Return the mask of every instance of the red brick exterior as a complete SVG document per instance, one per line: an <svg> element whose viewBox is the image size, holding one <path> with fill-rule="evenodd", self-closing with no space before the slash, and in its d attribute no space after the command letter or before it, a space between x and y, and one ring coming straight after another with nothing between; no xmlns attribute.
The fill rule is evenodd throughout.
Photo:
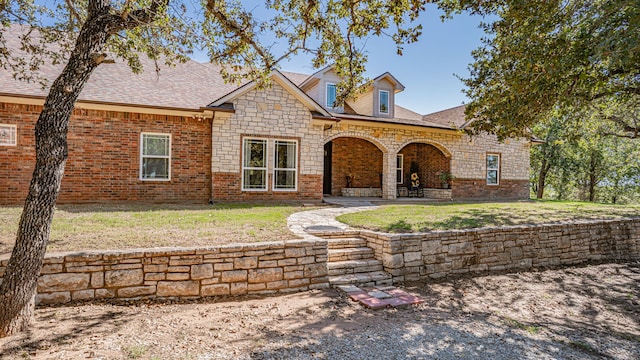
<svg viewBox="0 0 640 360"><path fill-rule="evenodd" d="M180 202L206 202L210 199L211 179L211 120L187 117L93 110L76 109L71 117L68 136L69 154L61 187L59 203L99 202L107 201ZM35 161L34 125L43 106L0 103L0 123L17 124L18 144L14 147L0 146L0 198L0 204L21 204L26 197ZM141 132L171 133L171 181L140 181L140 136Z"/></svg>
<svg viewBox="0 0 640 360"><path fill-rule="evenodd" d="M362 188L382 188L382 179L383 153L374 144L366 140L355 138L344 138L337 138L332 141L332 188L331 193L333 196L340 195L343 188L347 187L346 175L355 176L351 187Z"/></svg>
<svg viewBox="0 0 640 360"><path fill-rule="evenodd" d="M414 143L406 146L399 152L403 157L403 171L404 173L403 184L398 184L399 187L406 187L410 186L410 171L411 163L415 161L418 165L419 170L418 173L421 185L426 188L441 188L442 185L438 175L443 172L450 172L450 159L445 156L441 151L432 145L420 143Z"/></svg>
<svg viewBox="0 0 640 360"><path fill-rule="evenodd" d="M476 199L491 200L495 199L500 200L525 199L529 199L530 195L529 188L529 180L507 180L501 179L499 185L486 185L486 179L454 179L452 182L452 197L455 199Z"/></svg>
<svg viewBox="0 0 640 360"><path fill-rule="evenodd" d="M267 191L242 191L241 186L241 173L224 173L216 172L212 174L213 182L213 201L245 201L280 200L284 201L295 200L301 200L322 201L322 187L323 183L322 175L307 175L299 174L298 179L298 191L272 191L273 172L268 174L268 182Z"/></svg>

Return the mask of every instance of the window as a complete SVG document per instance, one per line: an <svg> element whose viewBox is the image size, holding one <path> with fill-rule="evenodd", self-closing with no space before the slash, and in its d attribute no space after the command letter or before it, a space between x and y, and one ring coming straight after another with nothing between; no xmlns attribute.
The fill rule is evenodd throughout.
<svg viewBox="0 0 640 360"><path fill-rule="evenodd" d="M141 161L140 176L141 180L151 180L166 181L170 180L171 134L146 133L141 133Z"/></svg>
<svg viewBox="0 0 640 360"><path fill-rule="evenodd" d="M242 165L243 169L242 178L242 190L266 190L267 186L267 140L261 139L245 138L243 141L243 156Z"/></svg>
<svg viewBox="0 0 640 360"><path fill-rule="evenodd" d="M379 92L379 112L382 114L389 114L389 91L381 90Z"/></svg>
<svg viewBox="0 0 640 360"><path fill-rule="evenodd" d="M500 155L496 154L487 154L487 185L499 185L500 167Z"/></svg>
<svg viewBox="0 0 640 360"><path fill-rule="evenodd" d="M403 182L403 155L398 153L397 157L396 172L397 184L402 184Z"/></svg>
<svg viewBox="0 0 640 360"><path fill-rule="evenodd" d="M297 141L292 141L276 140L275 143L274 170L274 190L291 190L295 191L297 186Z"/></svg>
<svg viewBox="0 0 640 360"><path fill-rule="evenodd" d="M4 124L0 124L0 146L17 146L17 126L15 125Z"/></svg>
<svg viewBox="0 0 640 360"><path fill-rule="evenodd" d="M337 93L335 84L327 84L326 87L326 106L330 108L331 108L335 107L336 97Z"/></svg>

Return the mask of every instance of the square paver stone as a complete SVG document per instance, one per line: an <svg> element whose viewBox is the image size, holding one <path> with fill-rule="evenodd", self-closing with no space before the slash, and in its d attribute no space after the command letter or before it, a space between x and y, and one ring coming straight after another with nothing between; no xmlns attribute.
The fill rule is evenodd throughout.
<svg viewBox="0 0 640 360"><path fill-rule="evenodd" d="M395 286L377 286L375 287L377 290L384 291L385 291L397 289Z"/></svg>
<svg viewBox="0 0 640 360"><path fill-rule="evenodd" d="M371 297L368 298L360 300L361 303L366 306L372 309L378 309L383 308L388 306L388 304L386 300L382 300Z"/></svg>
<svg viewBox="0 0 640 360"><path fill-rule="evenodd" d="M386 292L395 297L404 296L409 296L410 294L403 290L399 289L392 289L394 290L390 290L386 291Z"/></svg>
<svg viewBox="0 0 640 360"><path fill-rule="evenodd" d="M346 293L363 292L363 290L356 286L352 285L339 285L338 288Z"/></svg>
<svg viewBox="0 0 640 360"><path fill-rule="evenodd" d="M408 296L402 296L396 297L396 298L406 302L409 304L419 304L424 302L424 300L416 296L410 295L406 295Z"/></svg>
<svg viewBox="0 0 640 360"><path fill-rule="evenodd" d="M348 294L351 299L355 301L363 301L361 300L366 299L373 298L367 293L362 291L358 293L350 293Z"/></svg>
<svg viewBox="0 0 640 360"><path fill-rule="evenodd" d="M368 294L373 297L379 299L385 299L390 298L393 296L383 291L375 290L371 290L373 291L369 291Z"/></svg>

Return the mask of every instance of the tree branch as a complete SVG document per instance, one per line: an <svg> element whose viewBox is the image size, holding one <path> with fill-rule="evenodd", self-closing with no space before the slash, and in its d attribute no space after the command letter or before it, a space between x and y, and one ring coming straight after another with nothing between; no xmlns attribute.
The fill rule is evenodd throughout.
<svg viewBox="0 0 640 360"><path fill-rule="evenodd" d="M265 62L266 67L270 70L275 64L273 61L268 60L270 56L263 49L252 36L247 35L246 29L236 22L230 19L221 9L220 11L213 0L207 0L206 9L214 16L227 31L238 36L247 44L251 46Z"/></svg>

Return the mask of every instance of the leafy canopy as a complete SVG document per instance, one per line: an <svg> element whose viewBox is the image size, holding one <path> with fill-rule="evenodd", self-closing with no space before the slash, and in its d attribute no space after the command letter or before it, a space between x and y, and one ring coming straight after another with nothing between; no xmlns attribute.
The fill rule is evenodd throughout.
<svg viewBox="0 0 640 360"><path fill-rule="evenodd" d="M335 63L336 72L346 80L339 85L339 101L350 94L365 80L363 75L367 58L364 45L369 36L390 36L397 45L397 52L401 55L403 45L418 40L422 27L414 22L424 10L426 1L418 0L399 0L390 2L377 0L350 1L266 0L262 3L232 0L203 0L197 8L190 1L147 0L57 0L44 2L31 0L8 1L0 0L0 67L10 70L23 80L33 80L33 72L50 59L55 63L64 63L75 45L77 34L87 20L89 8L92 2L107 3L113 15L135 20L137 12L152 11L153 21L141 21L125 30L120 30L109 38L105 52L110 56L125 60L135 72L142 71L139 55L143 54L160 63L172 64L178 61L186 61L195 50L206 50L212 62L223 66L223 74L227 80L238 82L248 78L260 80L265 85L269 71L277 68L281 60L300 53L312 53L315 68ZM12 53L3 34L13 24L22 24L26 29L20 39L22 52Z"/></svg>
<svg viewBox="0 0 640 360"><path fill-rule="evenodd" d="M470 127L474 132L485 131L495 133L501 138L528 134L527 130L546 118L550 111L563 110L566 114L594 106L607 108L612 101L628 104L637 104L640 96L640 3L636 0L595 0L591 1L571 0L534 1L502 0L495 1L445 0L439 4L450 15L462 11L485 15L497 15L499 19L482 25L488 37L483 40L483 46L473 52L474 62L470 67L470 77L462 80L467 87L466 93L472 100L466 110L468 118L476 118ZM630 137L638 137L639 123L625 111L621 113L605 115L607 119L614 120L615 134Z"/></svg>

